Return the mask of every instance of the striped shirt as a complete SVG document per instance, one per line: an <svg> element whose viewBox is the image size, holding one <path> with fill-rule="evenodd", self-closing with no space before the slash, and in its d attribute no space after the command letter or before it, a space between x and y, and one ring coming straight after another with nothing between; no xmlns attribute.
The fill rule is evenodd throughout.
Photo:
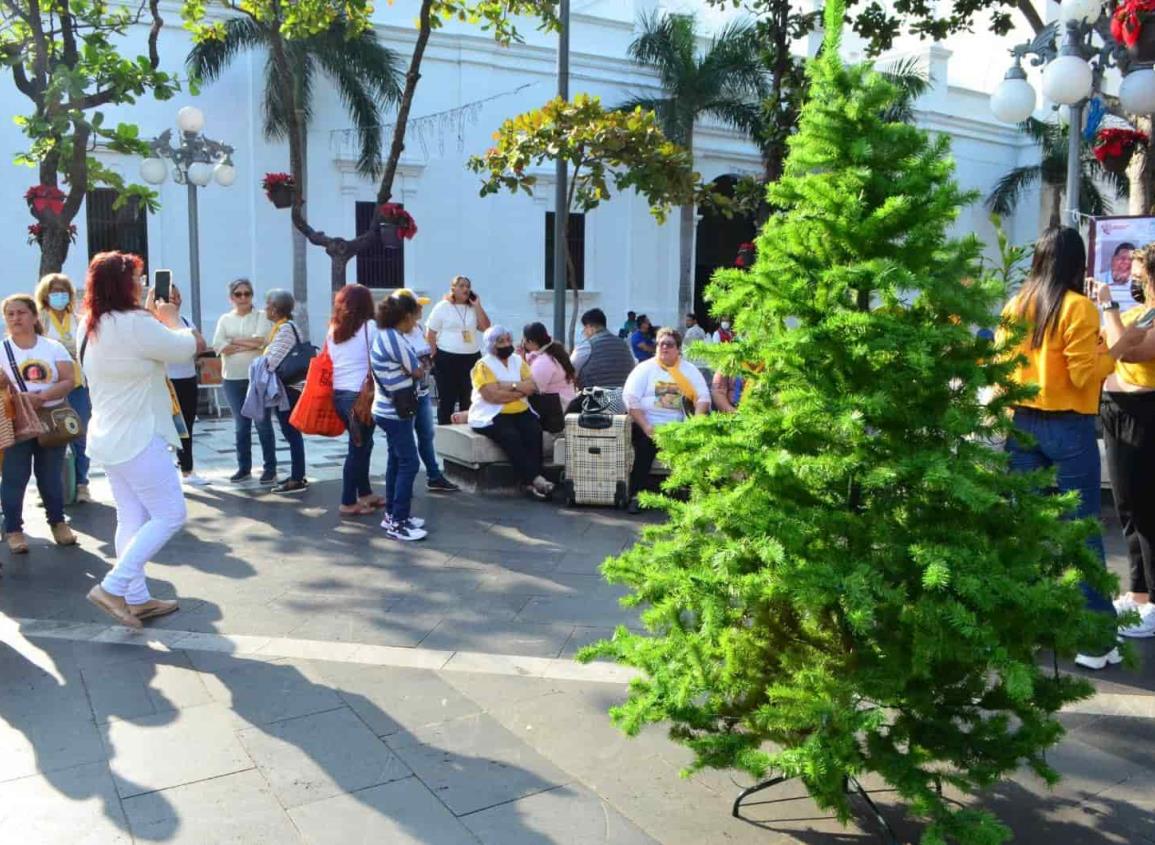
<svg viewBox="0 0 1155 845"><path fill-rule="evenodd" d="M388 392L411 386L415 383L409 374L420 365L417 357L404 335L391 328L380 330L373 343L371 351L371 363L376 387L373 409L374 417L382 417L390 419L399 419Z"/></svg>

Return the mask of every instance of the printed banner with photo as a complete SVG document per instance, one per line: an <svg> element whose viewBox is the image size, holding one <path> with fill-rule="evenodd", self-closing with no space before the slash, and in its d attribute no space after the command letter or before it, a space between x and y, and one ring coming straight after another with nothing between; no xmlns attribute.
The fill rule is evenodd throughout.
<svg viewBox="0 0 1155 845"><path fill-rule="evenodd" d="M1090 241L1088 273L1098 281L1110 284L1114 298L1125 312L1137 304L1131 292L1130 279L1131 255L1132 251L1155 241L1155 217L1149 216L1094 217L1090 224Z"/></svg>

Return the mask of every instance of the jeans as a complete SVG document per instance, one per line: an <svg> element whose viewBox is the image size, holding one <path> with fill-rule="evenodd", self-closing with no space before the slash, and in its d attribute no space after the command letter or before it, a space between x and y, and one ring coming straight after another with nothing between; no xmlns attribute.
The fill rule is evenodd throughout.
<svg viewBox="0 0 1155 845"><path fill-rule="evenodd" d="M276 416L283 436L289 448L291 465L290 470L290 480L301 481L305 480L305 456L303 436L289 421L292 411L300 397L300 391L290 388L286 388L290 406L288 410L276 410ZM273 409L266 410L265 423L269 426L270 436L272 433L272 421ZM275 471L276 467L276 458L274 452L271 464L266 460L266 472Z"/></svg>
<svg viewBox="0 0 1155 845"><path fill-rule="evenodd" d="M476 362L480 360L480 353L466 354L451 353L439 350L434 358L434 376L438 391L438 423L444 425L450 423L455 406L459 405L462 411L469 410L472 390L471 371Z"/></svg>
<svg viewBox="0 0 1155 845"><path fill-rule="evenodd" d="M508 456L520 482L524 485L530 484L541 475L542 463L542 431L537 416L529 410L518 413L497 415L490 426L478 429L478 433L484 434L496 442Z"/></svg>
<svg viewBox="0 0 1155 845"><path fill-rule="evenodd" d="M1155 590L1155 490L1151 487L1155 473L1155 392L1141 393L1104 393L1101 410L1106 458L1117 513L1128 548L1130 568L1130 592L1149 593Z"/></svg>
<svg viewBox="0 0 1155 845"><path fill-rule="evenodd" d="M248 474L252 468L251 434L254 422L241 413L249 383L247 379L224 379L223 384L225 396L234 420L238 472ZM276 462L274 433L269 418L257 423L256 427L263 458L263 468L266 473L275 472Z"/></svg>
<svg viewBox="0 0 1155 845"><path fill-rule="evenodd" d="M186 474L191 473L193 468L192 436L198 401L198 379L194 376L186 378L175 378L171 379L181 412L189 437L181 439L181 445L178 451L178 460L181 471Z"/></svg>
<svg viewBox="0 0 1155 845"><path fill-rule="evenodd" d="M370 472L370 464L373 445L374 424L370 422L367 426L357 421L353 414L353 407L359 395L359 391L349 391L339 390L333 393L334 408L345 423L349 433L348 447L343 468L343 479L341 504L348 506L356 504L358 498L371 495ZM354 441L360 440L360 446Z"/></svg>
<svg viewBox="0 0 1155 845"><path fill-rule="evenodd" d="M116 506L117 522L115 534L116 564L103 580L101 587L111 595L124 597L129 604L142 604L150 600L144 574L145 565L184 524L187 514L180 478L173 463L170 446L157 435L140 454L128 461L107 466L106 471Z"/></svg>
<svg viewBox="0 0 1155 845"><path fill-rule="evenodd" d="M15 443L4 452L3 472L0 476L0 505L3 511L5 533L23 532L22 507L26 488L34 470L38 488L45 510L48 523L54 525L65 521L64 516L63 470L66 446L46 448L33 439Z"/></svg>
<svg viewBox="0 0 1155 845"><path fill-rule="evenodd" d="M1028 447L1012 438L1008 440L1006 448L1010 455L1011 472L1027 472L1057 466L1057 484L1059 492L1077 491L1080 495L1080 503L1072 517L1099 519L1101 506L1101 461L1096 439L1095 416L1070 412L1048 412L1020 407L1015 409L1014 420L1015 428L1035 438L1035 446ZM1113 603L1084 582L1082 586L1088 610L1116 616ZM1101 533L1097 531L1088 541L1088 545L1106 567L1105 556Z"/></svg>
<svg viewBox="0 0 1155 845"><path fill-rule="evenodd" d="M87 485L89 481L89 475L90 461L86 453L86 438L82 435L70 444L74 461L76 481L76 485ZM66 399L79 416L86 431L91 417L91 400L88 386L82 386L73 389Z"/></svg>
<svg viewBox="0 0 1155 845"><path fill-rule="evenodd" d="M434 445L435 425L435 411L431 397L428 393L419 397L417 414L414 420L416 432L418 453L426 471L427 481L433 481L443 478L443 474L438 464Z"/></svg>
<svg viewBox="0 0 1155 845"><path fill-rule="evenodd" d="M414 418L398 420L378 416L375 423L385 431L388 451L385 490L385 497L388 516L396 522L407 520L410 516L413 485L419 466L419 460L415 436Z"/></svg>

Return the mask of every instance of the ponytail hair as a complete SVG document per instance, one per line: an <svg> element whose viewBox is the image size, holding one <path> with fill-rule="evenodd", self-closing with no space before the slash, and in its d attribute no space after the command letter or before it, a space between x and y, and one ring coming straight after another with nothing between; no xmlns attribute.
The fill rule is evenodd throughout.
<svg viewBox="0 0 1155 845"><path fill-rule="evenodd" d="M523 330L523 337L538 346L541 352L548 355L556 361L565 373L566 381L572 384L576 384L576 372L568 355L563 345L553 340L543 324L539 322L534 322L526 325Z"/></svg>

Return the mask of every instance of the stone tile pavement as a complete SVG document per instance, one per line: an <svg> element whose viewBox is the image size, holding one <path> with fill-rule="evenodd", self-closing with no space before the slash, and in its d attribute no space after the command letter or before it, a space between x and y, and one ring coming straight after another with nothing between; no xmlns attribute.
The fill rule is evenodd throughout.
<svg viewBox="0 0 1155 845"><path fill-rule="evenodd" d="M569 510L513 498L419 495L417 508L434 529L427 543L403 546L384 540L372 519L342 520L336 513L341 446L337 441L309 442L311 490L294 498L224 482L232 470L230 423L201 425L197 461L217 484L189 494L190 523L149 570L156 595L181 598L182 610L138 635L109 626L82 595L109 567L113 516L103 478L94 479L95 503L70 510L82 545L68 550L51 546L33 495L26 506L33 552L22 559L0 556L0 843L464 843L614 845L642 843L871 843L879 840L866 815L844 829L790 785L751 798L740 821L728 814L743 778L719 771L679 778L689 756L655 727L630 740L611 726L605 711L624 696L628 670L607 664L578 666L570 659L576 648L636 619L597 573L599 561L634 541L638 524L608 510ZM1070 733L1051 757L1066 779L1052 791L1026 773L979 799L1006 817L1020 843L1154 843L1155 766L1147 745L1155 736L1155 676L1148 663L1136 673L1115 670L1095 678L1100 694L1063 715ZM904 842L918 837L889 792L866 783ZM1124 566L1114 527L1107 527L1113 567Z"/></svg>

